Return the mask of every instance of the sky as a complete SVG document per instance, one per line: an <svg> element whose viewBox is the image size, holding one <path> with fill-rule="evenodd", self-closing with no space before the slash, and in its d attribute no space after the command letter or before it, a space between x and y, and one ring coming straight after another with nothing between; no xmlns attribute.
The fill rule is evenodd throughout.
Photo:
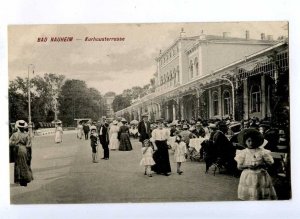
<svg viewBox="0 0 300 219"><path fill-rule="evenodd" d="M103 94L110 91L120 94L125 89L148 84L156 71L156 63L155 59L158 55L160 50L163 50L171 45L179 36L182 27L186 33L186 36L195 36L200 34L202 30L206 34L222 36L222 32L229 32L231 37L245 37L245 31L250 30L250 38L256 39L260 39L260 34L273 35L274 40L279 36L288 36L287 22L237 22L231 23L227 23L176 23L154 24L94 24L62 25L17 25L9 26L8 33L8 62L9 80L12 80L18 76L23 77L27 77L29 64L34 64L34 74L43 76L46 73L52 73L65 75L69 79L77 79L86 81L87 85L95 88ZM113 42L85 41L85 37L124 37L124 41ZM50 37L73 37L73 42L50 42ZM48 42L37 42L39 37L48 37ZM32 77L32 67L30 66L30 73Z"/></svg>

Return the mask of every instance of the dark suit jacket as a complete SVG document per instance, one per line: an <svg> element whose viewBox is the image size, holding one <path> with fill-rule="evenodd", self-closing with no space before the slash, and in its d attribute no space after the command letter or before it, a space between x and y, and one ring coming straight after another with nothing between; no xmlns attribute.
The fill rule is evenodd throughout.
<svg viewBox="0 0 300 219"><path fill-rule="evenodd" d="M101 125L99 128L99 133L98 131L100 143L103 145L108 145L109 143L108 128L106 125ZM100 132L102 126L102 135L100 135Z"/></svg>
<svg viewBox="0 0 300 219"><path fill-rule="evenodd" d="M140 121L138 125L138 131L140 135L139 137L139 141L142 142L146 139L149 139L151 134L150 126L150 122L149 121L145 123L144 121ZM147 132L146 129L146 125L147 127Z"/></svg>

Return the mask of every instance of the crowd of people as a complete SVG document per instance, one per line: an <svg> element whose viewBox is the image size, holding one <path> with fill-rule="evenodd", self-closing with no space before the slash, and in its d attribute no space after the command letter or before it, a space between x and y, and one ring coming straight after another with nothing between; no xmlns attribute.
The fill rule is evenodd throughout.
<svg viewBox="0 0 300 219"><path fill-rule="evenodd" d="M77 128L77 138L88 140L90 137L90 143L92 150L92 163L98 163L98 147L101 143L103 150L103 160L109 160L110 150L129 151L133 150L130 135L130 130L136 129L138 138L141 143L141 158L140 165L145 167L144 175L152 177L154 173L168 176L172 173L170 163L169 150L173 151L174 160L177 165L177 174L182 176L183 172L182 164L193 155L190 154L195 145L193 140L198 139L197 143L200 149L199 154L200 159L206 162L206 173L212 165L220 168L224 168L228 173L240 176L240 180L238 188L238 199L245 200L276 199L276 193L272 184L272 180L267 170L274 162L270 152L275 150L280 138L280 131L275 132L269 125L263 122L259 124L255 118L247 124L240 123L228 120L211 122L200 120L188 122L189 121L174 121L171 123L165 123L163 119L159 119L154 123L150 123L146 113L138 124L131 125L124 118L110 122L105 118L98 122L84 123L80 122ZM26 121L18 121L15 126L20 130L13 134L10 139L10 144L15 146L16 150L15 157L15 183L25 186L33 179L30 165L31 157L31 141L26 130ZM60 122L58 123L56 128L55 137L55 143L61 143L63 132Z"/></svg>

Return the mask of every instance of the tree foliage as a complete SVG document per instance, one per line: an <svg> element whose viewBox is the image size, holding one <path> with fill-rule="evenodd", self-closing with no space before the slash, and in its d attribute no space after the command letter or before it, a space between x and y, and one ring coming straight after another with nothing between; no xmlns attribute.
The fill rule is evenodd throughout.
<svg viewBox="0 0 300 219"><path fill-rule="evenodd" d="M73 80L66 80L64 84L61 89L61 94L58 99L59 105L59 109L60 113L59 116L63 123L67 125L74 125L74 119L79 118L90 118L96 120L105 114L104 102L100 92L93 88L88 88L85 82L80 80L76 80L72 79Z"/></svg>
<svg viewBox="0 0 300 219"><path fill-rule="evenodd" d="M74 125L74 118L85 117L94 119L98 119L100 116L105 115L105 110L104 101L99 91L93 88L87 88L85 81L75 80L65 80L65 76L50 73L43 76L35 76L30 80L31 110L32 121L36 124L39 122L52 122L55 118L55 111L61 121L62 120L65 126ZM17 77L16 79L9 82L9 119L11 123L21 119L28 121L28 79Z"/></svg>
<svg viewBox="0 0 300 219"><path fill-rule="evenodd" d="M116 95L112 104L112 109L113 107L114 112L118 111L127 107L130 106L130 96Z"/></svg>

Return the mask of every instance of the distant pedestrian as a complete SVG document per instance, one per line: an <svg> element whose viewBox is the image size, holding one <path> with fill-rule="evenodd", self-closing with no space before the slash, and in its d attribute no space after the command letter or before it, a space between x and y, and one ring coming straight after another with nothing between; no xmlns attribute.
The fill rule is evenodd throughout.
<svg viewBox="0 0 300 219"><path fill-rule="evenodd" d="M128 126L126 126L127 121L123 118L121 121L123 125L120 128L118 134L118 138L120 142L119 149L121 151L130 151L132 150L132 146L129 135L129 130Z"/></svg>
<svg viewBox="0 0 300 219"><path fill-rule="evenodd" d="M61 126L63 125L61 123L57 123L57 126L55 130L55 143L60 143L62 142L63 130Z"/></svg>
<svg viewBox="0 0 300 219"><path fill-rule="evenodd" d="M85 134L85 140L88 140L88 135L90 131L90 128L88 123L85 123L83 126L84 136Z"/></svg>
<svg viewBox="0 0 300 219"><path fill-rule="evenodd" d="M19 120L16 122L16 126L19 130L11 135L9 143L11 147L11 145L13 145L15 149L15 155L14 176L14 183L18 183L22 186L27 186L27 184L33 180L33 177L31 167L32 150L31 149L31 139L29 135L25 130L26 130L28 126L26 122L23 120Z"/></svg>
<svg viewBox="0 0 300 219"><path fill-rule="evenodd" d="M83 135L83 129L82 122L79 122L78 126L77 127L77 137L78 139L82 139Z"/></svg>
<svg viewBox="0 0 300 219"><path fill-rule="evenodd" d="M184 142L182 137L181 135L177 135L175 138L175 143L173 148L174 152L174 159L177 164L177 172L180 176L183 172L181 169L181 164L186 161L186 157L187 151L186 143Z"/></svg>
<svg viewBox="0 0 300 219"><path fill-rule="evenodd" d="M264 141L263 135L255 129L249 128L242 131L238 134L239 143L247 147L247 148L238 152L235 158L237 165L238 169L243 170L241 174L238 189L238 198L242 200L271 200L278 199L274 188L272 184L272 180L266 169L267 165L273 164L274 162L269 150L264 149L260 147Z"/></svg>
<svg viewBox="0 0 300 219"><path fill-rule="evenodd" d="M150 142L149 139L145 139L143 143L142 152L142 159L140 163L141 166L142 164L145 168L144 176L145 175L149 175L147 176L152 177L151 170L151 165L152 167L155 163L153 159L153 154L154 152Z"/></svg>
<svg viewBox="0 0 300 219"><path fill-rule="evenodd" d="M90 141L92 149L92 162L94 163L98 163L98 154L97 150L98 144L98 139L96 131L96 127L94 126L92 126L91 129L90 137Z"/></svg>

